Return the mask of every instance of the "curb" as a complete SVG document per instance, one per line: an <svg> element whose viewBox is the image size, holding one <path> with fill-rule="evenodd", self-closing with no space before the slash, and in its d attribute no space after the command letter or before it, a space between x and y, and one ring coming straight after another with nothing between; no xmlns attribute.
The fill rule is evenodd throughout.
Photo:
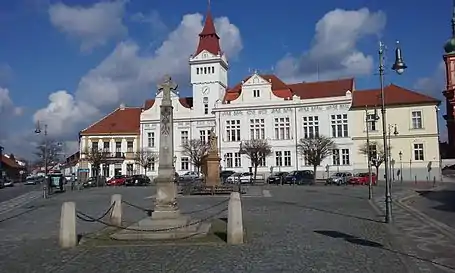
<svg viewBox="0 0 455 273"><path fill-rule="evenodd" d="M391 240L393 244L393 248L403 253L407 253L404 248L402 248L401 240L398 235L399 234L398 230L393 224L391 225L384 222L381 222L385 227L393 236ZM398 257L405 267L408 273L412 273L421 272L421 271L415 269L415 265L407 259L402 255L398 255ZM370 199L372 200L368 200L368 201L370 205L377 214L380 215L384 214L384 213L375 203L374 199Z"/></svg>

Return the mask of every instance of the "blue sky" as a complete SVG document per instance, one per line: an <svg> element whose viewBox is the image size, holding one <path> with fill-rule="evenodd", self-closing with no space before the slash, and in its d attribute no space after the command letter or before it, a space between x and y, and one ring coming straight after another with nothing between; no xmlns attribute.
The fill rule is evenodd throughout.
<svg viewBox="0 0 455 273"><path fill-rule="evenodd" d="M0 91L0 108L1 116L0 143L10 151L26 155L31 150L23 145L24 141L31 142L34 121L39 120L49 124L49 134L62 141L73 141L77 139L77 132L123 102L129 105L139 105L143 100L154 96L156 80L162 71L157 71L156 65L174 75L181 82L183 95L190 95L186 69L182 69L191 50L181 46L188 40L189 46L196 42L202 18L194 14L206 14L207 1L201 0L139 0L121 1L71 0L63 1L41 0L16 0L0 2L0 88L8 91L9 100ZM442 56L444 43L451 35L450 25L452 1L412 1L413 6L406 6L411 1L373 0L356 0L342 1L334 0L314 1L286 0L284 5L256 0L212 0L211 9L221 36L223 49L227 52L231 67L229 81L232 86L254 69L264 72L277 74L287 80L314 80L316 67L320 66L320 79L355 76L357 89L378 87L377 66L377 45L380 38L388 45L388 67L393 63L394 40L400 39L405 60L410 69L401 77L389 72L386 76L386 83L391 82L441 98L440 92L443 86ZM163 67L173 55L182 65ZM354 65L346 67L345 62L354 60ZM53 104L48 106L54 92ZM315 29L319 20L320 29Z"/></svg>

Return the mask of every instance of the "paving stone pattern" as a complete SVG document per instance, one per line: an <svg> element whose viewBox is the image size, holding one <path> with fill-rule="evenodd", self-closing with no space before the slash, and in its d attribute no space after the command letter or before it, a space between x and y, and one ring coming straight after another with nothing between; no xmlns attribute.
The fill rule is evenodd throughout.
<svg viewBox="0 0 455 273"><path fill-rule="evenodd" d="M27 204L38 198L42 197L42 192L40 191L33 191L26 193L19 196L6 201L0 203L0 215L4 213L6 213L14 209Z"/></svg>
<svg viewBox="0 0 455 273"><path fill-rule="evenodd" d="M415 266L422 272L455 272L455 237L447 236L431 223L420 218L405 206L396 201L415 193L415 191L409 189L393 193L394 201L392 205L393 225L392 229L395 236L404 248L405 252L414 257L419 257L412 259ZM374 202L383 213L385 210L384 197L377 197Z"/></svg>
<svg viewBox="0 0 455 273"><path fill-rule="evenodd" d="M36 208L30 212L0 223L0 232L5 235L0 238L0 272L10 273L23 272L101 272L221 272L361 272L419 272L410 267L411 258L398 254L396 242L385 225L380 222L376 211L368 204L366 187L285 186L268 187L271 197L252 197L243 199L244 225L247 230L247 243L241 246L215 245L180 245L92 247L82 246L69 250L60 250L57 245L59 215L62 201L75 201L77 209L94 216L101 215L109 206L110 196L115 193L122 194L123 199L142 207L151 207L152 199L145 199L151 195L151 188L119 188L93 189L77 192L68 192L47 200L36 200L29 209ZM207 197L203 198L181 198L179 202L183 213L208 207L223 199ZM136 221L146 216L144 211L124 205L123 209L126 222ZM103 228L99 223L78 222L78 231L87 234ZM194 214L195 218L201 218L222 208L218 207ZM27 208L22 208L9 214L19 213Z"/></svg>

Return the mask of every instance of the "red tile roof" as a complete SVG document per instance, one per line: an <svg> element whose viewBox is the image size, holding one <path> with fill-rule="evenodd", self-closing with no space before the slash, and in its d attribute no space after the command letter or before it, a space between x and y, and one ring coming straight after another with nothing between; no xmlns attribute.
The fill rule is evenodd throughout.
<svg viewBox="0 0 455 273"><path fill-rule="evenodd" d="M401 105L424 104L438 104L441 102L439 100L429 96L392 84L384 88L385 100L385 105L395 105L397 106ZM375 89L371 90L359 90L353 92L353 99L351 108L356 108L373 107L381 105L381 98L379 89Z"/></svg>
<svg viewBox="0 0 455 273"><path fill-rule="evenodd" d="M314 82L306 83L308 82L289 84L285 83L275 75L271 74L264 75L258 75L271 83L272 93L279 98L288 99L294 95L298 96L302 99L307 99L340 96L344 96L348 90L352 91L354 88L354 78L328 81ZM247 81L253 76L248 76L242 81L227 91L224 98L223 102L234 101L239 97L242 91L242 83Z"/></svg>
<svg viewBox="0 0 455 273"><path fill-rule="evenodd" d="M139 134L140 126L140 115L142 111L142 107L119 107L113 112L109 114L97 122L80 132L81 135L92 135L117 134Z"/></svg>
<svg viewBox="0 0 455 273"><path fill-rule="evenodd" d="M2 163L9 166L9 167L14 168L21 168L21 166L14 160L5 156L6 155L1 155L1 159L0 157Z"/></svg>
<svg viewBox="0 0 455 273"><path fill-rule="evenodd" d="M199 35L200 38L198 46L196 52L195 56L204 50L206 50L215 55L218 55L221 51L221 49L219 41L220 39L216 32L215 26L213 20L210 10L207 13L205 23L202 31Z"/></svg>

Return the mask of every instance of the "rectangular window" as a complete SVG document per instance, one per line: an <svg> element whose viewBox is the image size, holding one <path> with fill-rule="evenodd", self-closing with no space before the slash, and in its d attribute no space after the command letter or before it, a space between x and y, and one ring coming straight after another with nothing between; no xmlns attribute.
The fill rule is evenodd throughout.
<svg viewBox="0 0 455 273"><path fill-rule="evenodd" d="M290 118L288 117L283 117L281 118L276 118L274 119L275 133L275 139L280 140L290 139Z"/></svg>
<svg viewBox="0 0 455 273"><path fill-rule="evenodd" d="M260 97L260 90L253 90L253 97L257 98Z"/></svg>
<svg viewBox="0 0 455 273"><path fill-rule="evenodd" d="M292 165L291 160L291 151L284 151L284 166L288 166L288 167Z"/></svg>
<svg viewBox="0 0 455 273"><path fill-rule="evenodd" d="M226 153L224 159L225 157L225 166L228 168L233 168L233 162L234 158L233 157L233 153Z"/></svg>
<svg viewBox="0 0 455 273"><path fill-rule="evenodd" d="M369 150L370 154L370 160L372 159L376 159L378 154L377 149L377 145L375 144L370 144Z"/></svg>
<svg viewBox="0 0 455 273"><path fill-rule="evenodd" d="M184 144L188 142L189 136L189 132L187 131L181 131L181 143Z"/></svg>
<svg viewBox="0 0 455 273"><path fill-rule="evenodd" d="M413 111L412 114L412 129L421 129L423 128L422 119L422 112L420 111Z"/></svg>
<svg viewBox="0 0 455 273"><path fill-rule="evenodd" d="M204 109L204 113L205 115L209 114L209 108L208 101L208 97L204 97L203 99Z"/></svg>
<svg viewBox="0 0 455 273"><path fill-rule="evenodd" d="M265 139L265 120L263 119L250 119L250 138L253 139Z"/></svg>
<svg viewBox="0 0 455 273"><path fill-rule="evenodd" d="M126 167L127 175L133 175L133 164L127 164Z"/></svg>
<svg viewBox="0 0 455 273"><path fill-rule="evenodd" d="M187 157L182 157L181 160L181 170L189 170L189 158Z"/></svg>
<svg viewBox="0 0 455 273"><path fill-rule="evenodd" d="M109 141L105 141L103 144L103 152L108 153L110 152L110 143Z"/></svg>
<svg viewBox="0 0 455 273"><path fill-rule="evenodd" d="M241 135L240 120L227 120L226 123L226 128L227 140L230 141L240 141L241 139Z"/></svg>
<svg viewBox="0 0 455 273"><path fill-rule="evenodd" d="M332 149L332 165L340 165L340 151L338 149L334 149L333 151Z"/></svg>
<svg viewBox="0 0 455 273"><path fill-rule="evenodd" d="M283 166L283 162L282 153L281 151L276 151L275 154L275 165L278 166Z"/></svg>
<svg viewBox="0 0 455 273"><path fill-rule="evenodd" d="M99 142L97 141L93 141L91 142L92 144L92 150L94 151L98 151L99 148L98 147Z"/></svg>
<svg viewBox="0 0 455 273"><path fill-rule="evenodd" d="M200 133L200 138L201 142L206 143L210 142L209 141L210 134L210 130L201 130L199 131Z"/></svg>
<svg viewBox="0 0 455 273"><path fill-rule="evenodd" d="M414 144L414 160L419 161L423 161L424 159L424 145L420 143L421 144Z"/></svg>
<svg viewBox="0 0 455 273"><path fill-rule="evenodd" d="M147 146L151 148L155 147L155 133L153 132L149 132L147 135Z"/></svg>
<svg viewBox="0 0 455 273"><path fill-rule="evenodd" d="M128 153L132 153L133 151L133 141L127 141L127 151Z"/></svg>
<svg viewBox="0 0 455 273"><path fill-rule="evenodd" d="M266 165L266 158L261 155L263 154L258 155L260 156L260 160L259 161L258 167L265 167Z"/></svg>
<svg viewBox="0 0 455 273"><path fill-rule="evenodd" d="M341 152L341 159L342 161L341 160L342 165L350 165L350 158L349 149L342 149Z"/></svg>
<svg viewBox="0 0 455 273"><path fill-rule="evenodd" d="M148 170L155 171L156 160L154 156L152 159L151 157L150 163L148 167Z"/></svg>
<svg viewBox="0 0 455 273"><path fill-rule="evenodd" d="M121 143L120 141L116 141L115 144L115 156L118 158L122 156Z"/></svg>
<svg viewBox="0 0 455 273"><path fill-rule="evenodd" d="M235 153L234 154L234 167L241 167L241 154L237 152Z"/></svg>
<svg viewBox="0 0 455 273"><path fill-rule="evenodd" d="M309 116L307 117L303 117L303 128L304 138L311 138L318 137L319 135L319 123L318 116Z"/></svg>
<svg viewBox="0 0 455 273"><path fill-rule="evenodd" d="M110 165L108 164L103 164L103 176L105 177L109 177L110 175Z"/></svg>
<svg viewBox="0 0 455 273"><path fill-rule="evenodd" d="M375 113L371 114L367 114L366 117L367 127L369 131L376 131L377 129L376 124L377 126L377 117Z"/></svg>
<svg viewBox="0 0 455 273"><path fill-rule="evenodd" d="M305 152L304 156L303 157L303 162L304 166L311 166L311 165L308 159L308 152Z"/></svg>
<svg viewBox="0 0 455 273"><path fill-rule="evenodd" d="M331 115L331 123L332 137L336 138L339 137L347 137L349 136L348 131L348 115L346 114L337 114L335 115Z"/></svg>

